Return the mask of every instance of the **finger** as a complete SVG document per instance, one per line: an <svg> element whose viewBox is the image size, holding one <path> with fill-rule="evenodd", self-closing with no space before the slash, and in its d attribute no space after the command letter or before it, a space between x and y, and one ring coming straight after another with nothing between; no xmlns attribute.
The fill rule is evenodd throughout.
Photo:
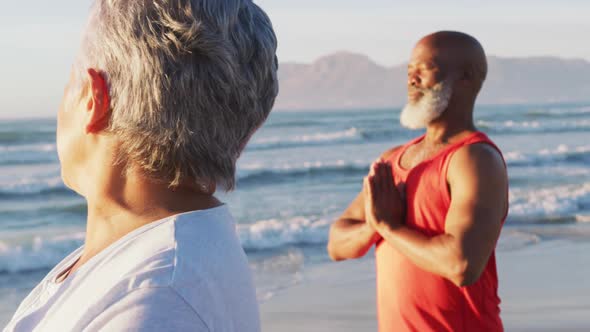
<svg viewBox="0 0 590 332"><path fill-rule="evenodd" d="M373 181L374 184L376 188L375 187L377 193L381 191L381 164L380 162L376 162L375 165L375 175Z"/></svg>
<svg viewBox="0 0 590 332"><path fill-rule="evenodd" d="M373 163L372 166L374 175L376 175L379 168L380 163L377 161Z"/></svg>
<svg viewBox="0 0 590 332"><path fill-rule="evenodd" d="M395 190L395 182L394 180L392 167L391 163L387 162L384 166L385 172L385 178L388 184L388 191L391 191Z"/></svg>
<svg viewBox="0 0 590 332"><path fill-rule="evenodd" d="M372 222L372 217L371 219L372 212L371 210L372 204L371 196L370 191L369 178L368 176L363 178L363 192L364 206L365 222L369 224L373 223Z"/></svg>
<svg viewBox="0 0 590 332"><path fill-rule="evenodd" d="M375 176L369 178L369 186L371 198L372 201L379 197L378 188L378 182L376 177Z"/></svg>
<svg viewBox="0 0 590 332"><path fill-rule="evenodd" d="M382 178L381 171L381 164L377 161L374 165L374 169L373 173L374 173L370 180L372 185L373 191L373 197L378 198L378 193L382 191L381 184L382 186L381 176Z"/></svg>
<svg viewBox="0 0 590 332"><path fill-rule="evenodd" d="M399 196L399 191L396 182L395 177L394 170L392 165L390 165L390 170L389 175L391 179L394 192L397 193L398 193L398 196L402 197L401 196L400 194Z"/></svg>
<svg viewBox="0 0 590 332"><path fill-rule="evenodd" d="M379 168L379 174L380 178L379 180L381 183L381 191L384 193L389 193L391 190L391 183L388 176L387 175L387 164L384 162L382 162L380 167Z"/></svg>
<svg viewBox="0 0 590 332"><path fill-rule="evenodd" d="M371 200L375 203L372 203L378 205L377 201L378 201L380 197L383 197L383 193L381 190L381 183L379 180L378 176L375 176L368 180L371 185Z"/></svg>
<svg viewBox="0 0 590 332"><path fill-rule="evenodd" d="M369 176L363 178L363 190L365 202L369 201L371 198L370 185L369 180Z"/></svg>
<svg viewBox="0 0 590 332"><path fill-rule="evenodd" d="M376 163L375 162L371 164L369 168L369 172L368 176L372 176L376 173L375 172Z"/></svg>

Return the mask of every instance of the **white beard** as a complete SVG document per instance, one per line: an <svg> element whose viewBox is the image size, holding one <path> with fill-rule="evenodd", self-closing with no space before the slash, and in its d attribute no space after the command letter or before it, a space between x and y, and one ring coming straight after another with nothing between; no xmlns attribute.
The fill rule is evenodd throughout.
<svg viewBox="0 0 590 332"><path fill-rule="evenodd" d="M419 129L424 128L441 116L448 107L453 91L451 82L447 80L436 85L432 88L427 90L423 90L424 95L416 102L408 102L402 111L400 118L400 121L403 126L410 129Z"/></svg>

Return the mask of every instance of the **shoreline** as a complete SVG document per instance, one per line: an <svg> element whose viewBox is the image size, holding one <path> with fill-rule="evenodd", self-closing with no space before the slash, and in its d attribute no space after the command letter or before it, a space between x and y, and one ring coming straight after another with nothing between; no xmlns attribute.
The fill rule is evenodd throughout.
<svg viewBox="0 0 590 332"><path fill-rule="evenodd" d="M502 319L506 331L546 331L562 331L567 332L590 331L590 265L590 245L587 227L577 228L577 236L572 236L576 229L564 230L568 237L551 238L554 232L549 228L544 232L534 232L544 239L537 242L524 241L515 247L506 246L496 251L499 277L499 293L501 300ZM260 302L260 309L263 331L279 331L283 332L298 331L376 331L375 297L374 252L370 251L365 258L350 261L307 264L299 273L298 282L278 291L271 297ZM34 286L37 279L43 277L44 271L27 275L26 280L19 280L22 284L18 288L5 287L15 282L14 276L6 275L1 278L4 286L0 290L5 305L0 307L0 321L9 319L15 308L11 308L29 291L24 288ZM504 232L502 237L520 236L521 232L515 228L514 232Z"/></svg>
<svg viewBox="0 0 590 332"><path fill-rule="evenodd" d="M581 332L590 330L590 282L587 277L590 273L590 243L586 242L565 240L549 240L522 249L497 252L498 271L500 280L499 293L501 300L502 319L506 331L547 331ZM306 331L376 331L374 261L371 251L365 258L359 260L327 264L312 267L306 272L302 283L290 288L261 304L261 315L263 331L279 331L283 332Z"/></svg>

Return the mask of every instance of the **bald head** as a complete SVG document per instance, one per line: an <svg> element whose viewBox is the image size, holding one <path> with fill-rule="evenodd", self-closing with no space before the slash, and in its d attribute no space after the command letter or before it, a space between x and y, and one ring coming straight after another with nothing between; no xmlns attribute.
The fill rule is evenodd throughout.
<svg viewBox="0 0 590 332"><path fill-rule="evenodd" d="M423 37L417 44L414 53L429 53L432 57L444 71L447 76L451 75L459 79L466 79L472 81L480 88L487 75L487 63L485 51L477 39L465 33L452 31L440 31Z"/></svg>
<svg viewBox="0 0 590 332"><path fill-rule="evenodd" d="M485 53L480 43L473 37L463 33L448 31L441 31L429 35L421 39L414 48L408 68L408 103L402 112L401 121L404 126L411 128L423 128L445 114L450 118L455 115L469 119L473 111L473 106L487 75L487 62Z"/></svg>

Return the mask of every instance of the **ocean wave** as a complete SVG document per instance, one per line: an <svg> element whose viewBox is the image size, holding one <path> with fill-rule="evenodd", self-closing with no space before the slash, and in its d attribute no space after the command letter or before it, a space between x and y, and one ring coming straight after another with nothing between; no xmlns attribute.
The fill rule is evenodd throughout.
<svg viewBox="0 0 590 332"><path fill-rule="evenodd" d="M34 237L31 242L23 244L10 244L0 240L0 273L21 273L52 268L70 253L80 246L83 242L84 238L84 233L73 233L75 234L57 236L46 239L39 236Z"/></svg>
<svg viewBox="0 0 590 332"><path fill-rule="evenodd" d="M476 124L480 129L490 133L500 134L517 133L552 133L573 132L586 131L590 129L590 119L574 119L566 121L541 121L537 120L525 121L515 121L515 120L499 121L478 120Z"/></svg>
<svg viewBox="0 0 590 332"><path fill-rule="evenodd" d="M573 147L563 144L562 144L553 149L543 149L533 153L523 153L519 151L510 151L503 154L508 166L536 166L558 162L575 163L581 163L585 164L590 162L590 145L586 146L579 146Z"/></svg>
<svg viewBox="0 0 590 332"><path fill-rule="evenodd" d="M251 224L238 224L237 234L245 251L249 254L260 252L280 252L284 248L298 248L310 246L326 245L332 218L321 216L296 216L288 218L260 220ZM509 223L537 223L541 220L548 220L553 216L571 216L579 222L588 222L588 209L590 209L590 182L579 185L572 185L547 188L538 188L526 190L518 189L511 191ZM67 255L80 246L84 238L84 233L78 232L64 235L49 237L36 236L27 243L12 244L7 241L0 241L0 273L23 273L51 268ZM540 238L536 235L510 229L505 231L498 245L499 250L513 250L539 242ZM299 261L302 257L296 257L295 262L283 262L274 260L266 261L255 266L257 270L283 271L287 269L299 269Z"/></svg>
<svg viewBox="0 0 590 332"><path fill-rule="evenodd" d="M280 121L282 120L276 120L276 118L271 118L271 120L267 122L264 126L266 128L279 128L300 127L324 126L327 123L317 120L304 120L298 119L286 120Z"/></svg>
<svg viewBox="0 0 590 332"><path fill-rule="evenodd" d="M238 231L239 237L245 250L248 251L253 251L274 249L288 245L309 245L322 244L326 242L330 221L325 219L317 219L302 217L295 217L287 220L274 219L259 221L250 225L238 225Z"/></svg>
<svg viewBox="0 0 590 332"><path fill-rule="evenodd" d="M18 145L0 146L0 166L20 165L24 165L48 163L54 163L58 161L57 153L55 144L26 144L24 145Z"/></svg>
<svg viewBox="0 0 590 332"><path fill-rule="evenodd" d="M237 180L239 186L249 186L289 182L304 178L311 178L347 176L362 176L367 173L370 165L371 160L345 160L340 159L329 161L304 161L279 164L275 162L271 164L260 162L238 165ZM590 161L590 146L576 146L560 145L553 149L545 149L530 153L525 153L518 151L505 152L504 156L509 167L521 167L550 165L558 163L587 165ZM0 178L0 196L10 196L35 195L49 193L64 193L69 192L62 181L58 171L50 173L23 177L12 177Z"/></svg>
<svg viewBox="0 0 590 332"><path fill-rule="evenodd" d="M249 143L247 149L250 150L262 150L282 148L297 147L311 146L342 143L359 142L363 140L360 130L354 127L345 130L332 132L322 132L311 134L288 136L274 136L258 138Z"/></svg>
<svg viewBox="0 0 590 332"><path fill-rule="evenodd" d="M330 220L316 218L294 217L287 220L272 219L259 221L249 225L238 225L237 232L245 252L253 252L277 249L287 246L301 246L322 244L326 242L329 228ZM83 244L84 232L77 232L72 234L44 238L38 235L26 243L11 244L5 241L0 241L0 273L23 273L52 268L71 252ZM263 265L257 265L256 269L285 269L284 262L267 262ZM289 262L289 266L294 265Z"/></svg>
<svg viewBox="0 0 590 332"><path fill-rule="evenodd" d="M590 106L580 106L582 107L560 108L534 109L525 112L525 115L529 117L538 118L548 117L552 118L559 117L577 117L585 115L590 115Z"/></svg>
<svg viewBox="0 0 590 332"><path fill-rule="evenodd" d="M297 178L308 177L316 177L332 175L336 176L341 175L362 175L368 173L370 162L358 160L354 161L335 160L331 162L320 161L310 162L303 162L296 165L292 164L286 164L268 167L262 164L252 164L241 167L238 171L238 185L244 186L260 184L266 184L277 183L287 181L292 181Z"/></svg>
<svg viewBox="0 0 590 332"><path fill-rule="evenodd" d="M326 161L304 162L293 164L274 165L272 166L262 163L246 165L238 170L238 183L244 185L273 183L287 181L292 181L297 178L310 177L353 175L362 176L367 173L370 165L371 160L355 160L351 161L343 160L337 160L333 161ZM518 167L552 165L556 163L579 164L585 165L590 162L590 146L570 146L561 144L554 149L545 149L530 153L525 153L518 151L511 151L504 153L505 160L509 167ZM572 175L579 175L579 173L572 173Z"/></svg>
<svg viewBox="0 0 590 332"><path fill-rule="evenodd" d="M331 145L350 144L372 142L390 141L395 137L408 139L413 137L416 133L403 129L398 125L384 126L383 123L377 123L367 127L360 126L358 127L351 127L345 130L320 132L309 134L287 136L283 135L262 137L253 139L247 146L247 150L252 151L290 148L299 147L307 147Z"/></svg>
<svg viewBox="0 0 590 332"><path fill-rule="evenodd" d="M70 192L63 182L60 176L55 174L42 174L40 175L34 175L29 177L5 178L0 180L0 197L11 197L18 196L35 195L53 193L65 193Z"/></svg>
<svg viewBox="0 0 590 332"><path fill-rule="evenodd" d="M545 222L549 223L570 222L584 221L585 214L590 208L590 182L585 183L538 188L519 188L511 189L510 194L510 208L509 219L514 223L522 222L525 223L534 223Z"/></svg>
<svg viewBox="0 0 590 332"><path fill-rule="evenodd" d="M367 173L369 168L369 162L358 160L350 162L342 160L336 160L331 162L313 161L306 161L296 164L286 164L269 166L262 164L249 164L239 168L237 174L237 181L239 186L246 186L277 183L280 183L304 177L312 177L352 175L357 175L361 176ZM0 178L0 196L5 198L47 194L52 193L61 193L66 194L71 192L64 184L58 172L47 174L40 174L22 177L14 177Z"/></svg>
<svg viewBox="0 0 590 332"><path fill-rule="evenodd" d="M48 144L32 144L16 145L0 146L0 153L13 152L56 152L56 145L47 143Z"/></svg>
<svg viewBox="0 0 590 332"><path fill-rule="evenodd" d="M508 229L504 229L497 243L497 251L511 251L523 248L532 245L539 243L541 239L538 235L522 231L523 230Z"/></svg>
<svg viewBox="0 0 590 332"><path fill-rule="evenodd" d="M43 128L30 128L28 129L24 128L20 130L4 130L0 129L0 145L24 145L38 143L44 143L51 142L55 140L55 129Z"/></svg>

